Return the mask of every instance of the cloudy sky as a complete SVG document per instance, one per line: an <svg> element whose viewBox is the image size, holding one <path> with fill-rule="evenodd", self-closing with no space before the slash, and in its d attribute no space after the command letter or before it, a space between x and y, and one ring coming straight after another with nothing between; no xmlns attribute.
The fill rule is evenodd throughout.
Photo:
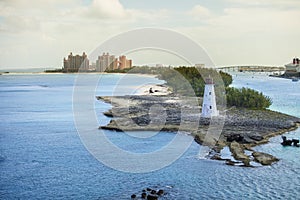
<svg viewBox="0 0 300 200"><path fill-rule="evenodd" d="M47 0L0 0L0 69L39 67L58 68L62 66L62 59L71 51L76 54L80 54L84 51L89 54L100 44L113 36L129 30L146 27L165 28L176 31L187 36L204 48L217 66L253 64L270 65L282 65L288 62L295 56L300 56L300 0L294 0L174 0ZM148 62L157 62L175 65L181 63L175 59L171 61L160 58L156 60L147 60L145 51L138 56L132 55L134 64L144 64Z"/></svg>

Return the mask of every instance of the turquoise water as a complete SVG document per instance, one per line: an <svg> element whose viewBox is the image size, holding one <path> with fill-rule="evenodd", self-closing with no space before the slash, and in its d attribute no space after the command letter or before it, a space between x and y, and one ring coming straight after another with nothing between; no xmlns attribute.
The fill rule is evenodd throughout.
<svg viewBox="0 0 300 200"><path fill-rule="evenodd" d="M300 117L300 82L294 82L290 79L286 79L270 77L263 73L233 73L234 80L232 85L235 87L248 87L262 92L271 98L273 103L269 109L295 116ZM272 168L280 167L281 169L285 169L287 173L278 174L275 178L279 179L276 181L282 182L282 188L285 190L287 185L294 185L295 188L290 189L295 191L295 195L293 198L290 194L286 197L293 199L299 199L300 177L299 173L300 167L300 149L292 147L283 147L278 143L282 142L281 136L276 136L278 137L271 138L269 143L255 148L256 150L261 151L272 154L281 159L279 163L271 167ZM289 139L295 138L296 139L300 139L300 129L289 132L285 134ZM281 180L282 176L286 176L290 177L290 180Z"/></svg>
<svg viewBox="0 0 300 200"><path fill-rule="evenodd" d="M268 167L246 168L226 166L223 162L197 159L200 146L194 142L183 156L167 167L153 172L136 174L117 171L104 165L93 157L83 145L77 133L73 119L72 104L73 85L76 75L68 74L60 74L38 75L0 75L0 103L0 199L129 199L132 193L140 193L145 187L162 188L168 192L163 199L295 199L299 198L300 178L299 172L300 168L300 148L284 147L280 146L280 137L272 138L270 143L256 148L263 151L271 153L281 159L278 163ZM262 91L273 99L272 109L300 117L300 109L299 96L300 82L294 82L290 80L270 78L262 74L249 74L239 73L234 79L233 85L239 87L246 86ZM122 148L134 152L150 152L159 149L173 139L175 134L162 132L147 140L140 138L132 138L124 133L105 131L107 137ZM115 85L119 84L121 89L117 91L119 95L133 93L138 89L136 85L162 82L152 77L129 75L103 75L95 94L100 95L111 95L111 91L115 91ZM106 124L110 119L100 114L111 106L95 100L95 110L100 124ZM285 135L295 138L300 137L300 131L296 130ZM97 127L90 128L97 132Z"/></svg>

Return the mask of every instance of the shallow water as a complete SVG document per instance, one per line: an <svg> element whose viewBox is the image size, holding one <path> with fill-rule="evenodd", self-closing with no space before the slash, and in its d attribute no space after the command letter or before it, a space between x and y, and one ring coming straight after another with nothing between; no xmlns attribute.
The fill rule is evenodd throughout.
<svg viewBox="0 0 300 200"><path fill-rule="evenodd" d="M255 148L262 151L270 153L282 160L272 166L253 168L230 167L219 161L203 160L197 158L200 146L193 142L186 153L172 164L162 169L147 173L127 173L118 171L105 166L91 155L82 143L77 133L73 119L72 104L73 87L76 75L72 74L51 74L47 75L0 75L0 97L1 101L0 126L0 199L129 199L132 193L139 194L144 187L163 188L167 193L163 199L296 199L300 194L299 190L300 182L300 163L299 158L300 148L284 147L280 145L280 137L271 138L271 143ZM246 86L262 91L273 99L272 109L300 117L300 107L299 96L300 82L292 82L291 80L271 78L263 74L250 74L238 73L234 78L233 85L239 87ZM162 83L153 77L132 75L128 76L108 74L103 75L94 95L111 95L113 90L119 95L134 93L138 88L146 83ZM147 139L133 138L124 133L105 131L106 137L121 148L131 152L142 153L158 150L174 138L175 134L163 132ZM106 124L110 119L103 116L102 112L111 106L95 100L95 110L100 124ZM294 138L300 138L300 133L299 129L285 135ZM94 132L98 131L97 127L90 127ZM119 85L119 89L115 89L115 85ZM152 159L149 164L156 161Z"/></svg>

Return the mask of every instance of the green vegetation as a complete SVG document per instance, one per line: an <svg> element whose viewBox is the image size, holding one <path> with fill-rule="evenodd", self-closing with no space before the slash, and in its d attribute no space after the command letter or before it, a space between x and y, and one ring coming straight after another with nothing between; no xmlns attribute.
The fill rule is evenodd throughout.
<svg viewBox="0 0 300 200"><path fill-rule="evenodd" d="M204 92L205 82L203 78L207 78L209 77L213 78L215 86L215 91L218 104L223 105L226 101L228 106L233 106L254 109L265 109L269 107L272 103L271 99L263 94L251 89L247 88L237 89L228 86L232 83L232 77L231 75L221 71L219 72L213 69L203 68L187 67L183 66L174 68L168 67L153 67L143 66L141 67L134 67L129 69L108 71L106 72L117 73L131 73L152 74L157 75L159 79L165 80L167 85L173 88L174 93L180 94L186 96L197 96L202 97ZM226 96L224 95L226 92Z"/></svg>
<svg viewBox="0 0 300 200"><path fill-rule="evenodd" d="M165 68L161 67L156 68L152 67L144 66L134 66L131 68L121 69L109 70L105 70L105 72L110 73L123 73L140 74L156 74L154 75L161 73L159 72L164 71Z"/></svg>
<svg viewBox="0 0 300 200"><path fill-rule="evenodd" d="M269 97L265 96L260 92L247 88L242 88L240 89L229 87L227 89L226 87L227 104L230 105L234 105L234 106L247 108L254 109L262 109L267 108L272 104L272 100Z"/></svg>
<svg viewBox="0 0 300 200"><path fill-rule="evenodd" d="M110 70L106 69L105 72L110 73L130 73L128 72L134 68L127 68L125 69L120 69Z"/></svg>
<svg viewBox="0 0 300 200"><path fill-rule="evenodd" d="M54 69L52 70L46 70L43 72L48 73L60 73L64 71L61 69Z"/></svg>
<svg viewBox="0 0 300 200"><path fill-rule="evenodd" d="M194 91L196 96L203 96L205 83L202 77L212 77L214 81L215 86L215 90L217 101L220 105L224 100L224 92L226 92L226 96L227 106L233 106L254 109L265 109L269 107L272 103L271 99L263 94L252 89L246 88L239 89L230 87L229 86L232 82L232 76L226 73L222 72L218 72L212 69L204 69L206 68L197 69L193 67L181 67L177 68L174 68L173 72L164 73L160 76L164 80L166 80L167 84L171 86L175 91L184 95L189 95L190 91L187 89L189 84L191 85ZM179 72L184 78L176 76L174 71Z"/></svg>
<svg viewBox="0 0 300 200"><path fill-rule="evenodd" d="M160 74L159 77L167 82L167 84L171 86L174 90L174 92L180 93L184 95L189 95L190 90L189 92L188 87L192 87L196 96L203 96L205 83L203 77L208 78L209 76L213 78L215 85L216 90L216 94L221 94L226 91L224 91L224 87L228 87L232 82L232 78L229 74L222 72L218 73L216 70L204 68L198 69L194 67L179 67L172 70L167 70ZM221 76L221 81L220 79Z"/></svg>

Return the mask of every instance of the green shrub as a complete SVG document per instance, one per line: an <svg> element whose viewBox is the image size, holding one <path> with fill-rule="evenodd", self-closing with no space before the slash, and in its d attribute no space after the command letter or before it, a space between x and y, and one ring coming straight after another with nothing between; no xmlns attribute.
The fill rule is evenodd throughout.
<svg viewBox="0 0 300 200"><path fill-rule="evenodd" d="M229 106L233 106L246 108L255 109L265 109L269 107L272 103L272 101L269 97L264 95L260 92L256 91L252 89L246 88L237 89L237 88L228 87L226 89L227 105Z"/></svg>

